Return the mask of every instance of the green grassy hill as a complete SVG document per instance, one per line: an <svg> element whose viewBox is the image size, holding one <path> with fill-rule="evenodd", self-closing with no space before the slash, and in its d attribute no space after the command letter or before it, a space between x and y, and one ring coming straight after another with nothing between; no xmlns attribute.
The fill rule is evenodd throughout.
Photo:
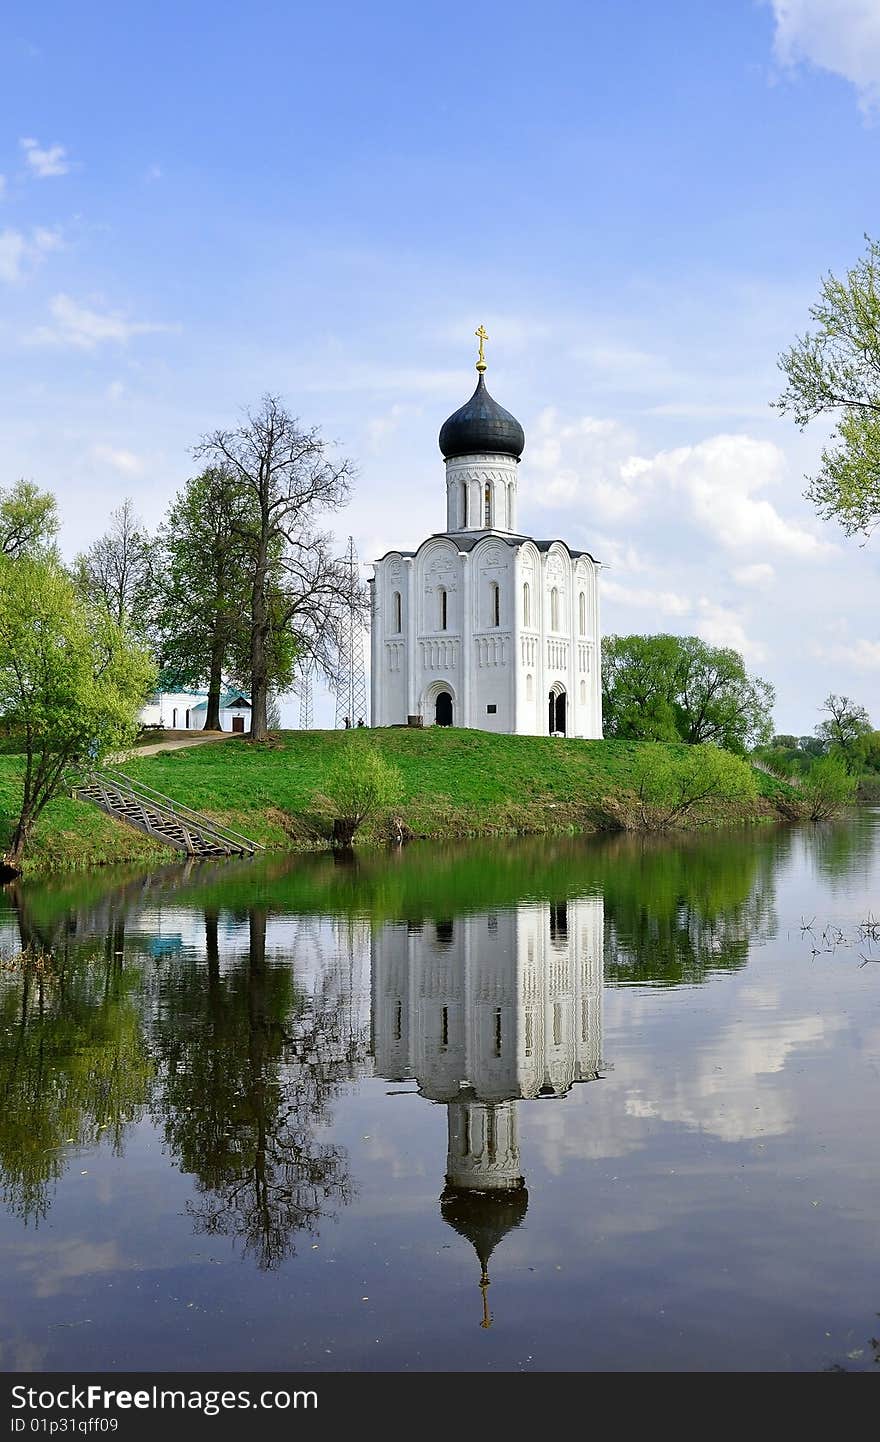
<svg viewBox="0 0 880 1442"><path fill-rule="evenodd" d="M602 799L631 789L636 756L652 743L501 736L469 730L392 728L360 732L286 732L263 747L238 739L129 760L119 769L188 806L217 818L270 847L302 846L315 836L308 820L327 767L337 748L346 744L377 746L402 774L405 795L395 810L416 835L435 836L593 829ZM27 869L168 857L168 850L88 805L65 798L52 803L38 824ZM785 783L756 772L759 794L756 802L727 807L717 803L702 821L761 820L779 816L773 801L789 793ZM0 754L0 845L8 834L14 817L21 757ZM381 837L381 825L363 834L366 841Z"/></svg>

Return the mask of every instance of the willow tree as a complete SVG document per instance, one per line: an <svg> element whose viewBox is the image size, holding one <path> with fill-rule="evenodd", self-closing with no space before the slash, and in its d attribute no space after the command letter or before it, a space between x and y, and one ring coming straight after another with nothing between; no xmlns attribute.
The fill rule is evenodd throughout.
<svg viewBox="0 0 880 1442"><path fill-rule="evenodd" d="M359 580L352 576L346 562L333 554L330 536L318 528L322 517L341 508L348 499L354 469L350 460L333 456L333 449L317 428L305 429L276 396L266 395L256 409L247 411L238 427L218 430L203 437L193 452L197 458L236 477L249 500L249 518L237 526L247 557L250 689L251 693L251 740L264 741L268 736L267 702L271 689L282 690L290 684L297 657L308 656L327 673L332 672L341 623L347 607L359 601Z"/></svg>
<svg viewBox="0 0 880 1442"><path fill-rule="evenodd" d="M0 559L0 713L10 731L20 738L24 759L21 804L6 856L7 865L16 870L34 826L48 803L64 786L67 769L77 763L95 764L104 754L133 738L137 713L156 675L147 650L120 627L102 606L91 606L83 600L69 576L55 558L24 556L16 560Z"/></svg>

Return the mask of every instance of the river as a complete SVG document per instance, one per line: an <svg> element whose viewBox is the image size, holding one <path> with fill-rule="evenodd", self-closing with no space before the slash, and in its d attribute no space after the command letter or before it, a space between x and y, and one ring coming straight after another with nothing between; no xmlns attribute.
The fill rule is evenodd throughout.
<svg viewBox="0 0 880 1442"><path fill-rule="evenodd" d="M327 855L67 875L0 890L0 1370L874 1370L880 1361L880 1127L880 925L880 812L865 809L834 826L766 829L678 839L568 838L413 847L346 860Z"/></svg>

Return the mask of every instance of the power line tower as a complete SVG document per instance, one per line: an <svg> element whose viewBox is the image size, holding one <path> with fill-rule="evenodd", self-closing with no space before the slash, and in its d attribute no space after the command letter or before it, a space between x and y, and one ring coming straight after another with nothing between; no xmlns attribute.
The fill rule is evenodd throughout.
<svg viewBox="0 0 880 1442"><path fill-rule="evenodd" d="M311 662L307 662L300 673L297 684L297 689L299 697L299 728L307 730L313 729L314 720L313 705L313 680L314 668Z"/></svg>
<svg viewBox="0 0 880 1442"><path fill-rule="evenodd" d="M335 680L336 704L335 726L341 728L347 723L354 728L361 719L366 725L367 709L364 651L364 628L356 598L360 582L359 564L353 538L349 537L345 561L350 573L350 600L345 609L340 646L339 667Z"/></svg>

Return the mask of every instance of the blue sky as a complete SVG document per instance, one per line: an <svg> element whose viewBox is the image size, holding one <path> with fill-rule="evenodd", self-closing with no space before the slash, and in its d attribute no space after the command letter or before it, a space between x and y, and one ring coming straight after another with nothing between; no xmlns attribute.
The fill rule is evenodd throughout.
<svg viewBox="0 0 880 1442"><path fill-rule="evenodd" d="M767 405L779 390L776 356L804 325L822 273L854 262L875 222L880 126L880 6L873 0L624 0L613 3L274 4L8 4L0 22L0 485L25 474L59 495L68 554L91 541L126 493L152 525L194 465L188 452L199 437L271 388L357 460L360 475L350 509L334 523L369 558L395 545L412 545L444 523L444 479L435 437L444 417L472 391L475 325L488 327L489 390L523 422L528 440L520 474L521 524L537 536L560 535L603 558L604 629L695 632L738 649L778 688L777 728L810 731L829 689L857 695L880 725L880 638L876 633L877 555L816 518L800 493L824 439L819 427L801 434Z"/></svg>

